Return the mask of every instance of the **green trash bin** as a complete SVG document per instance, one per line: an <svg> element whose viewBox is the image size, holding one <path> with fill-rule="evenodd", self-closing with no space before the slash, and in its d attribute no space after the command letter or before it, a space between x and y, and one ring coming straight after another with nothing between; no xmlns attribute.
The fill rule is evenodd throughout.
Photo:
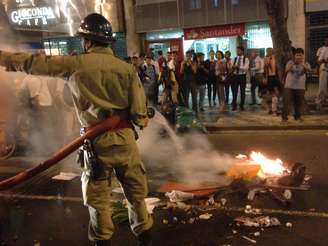
<svg viewBox="0 0 328 246"><path fill-rule="evenodd" d="M195 112L188 108L183 107L179 106L176 110L176 131L178 134L191 133L201 133L206 134L207 132L206 128L204 126L200 121L197 116Z"/></svg>

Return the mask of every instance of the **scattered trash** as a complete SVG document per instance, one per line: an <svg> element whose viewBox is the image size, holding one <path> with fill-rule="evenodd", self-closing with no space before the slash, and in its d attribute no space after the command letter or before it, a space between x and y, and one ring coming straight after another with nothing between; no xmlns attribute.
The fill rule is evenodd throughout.
<svg viewBox="0 0 328 246"><path fill-rule="evenodd" d="M160 201L160 199L158 198L146 198L145 201L148 213L153 214L153 211L156 206L158 206L158 205Z"/></svg>
<svg viewBox="0 0 328 246"><path fill-rule="evenodd" d="M52 177L52 179L57 180L61 180L68 181L72 180L77 177L81 175L75 173L71 173L61 172L57 175Z"/></svg>
<svg viewBox="0 0 328 246"><path fill-rule="evenodd" d="M224 198L221 198L220 201L223 207L224 205L225 207L225 205L227 202L228 201Z"/></svg>
<svg viewBox="0 0 328 246"><path fill-rule="evenodd" d="M163 224L168 224L168 220L164 219L162 221Z"/></svg>
<svg viewBox="0 0 328 246"><path fill-rule="evenodd" d="M176 204L178 208L182 209L183 210L187 211L191 209L191 205L188 205L182 202L177 202Z"/></svg>
<svg viewBox="0 0 328 246"><path fill-rule="evenodd" d="M239 233L235 230L232 230L233 235L234 234L236 234Z"/></svg>
<svg viewBox="0 0 328 246"><path fill-rule="evenodd" d="M250 190L248 193L247 199L250 201L253 201L257 193L261 192L264 190L261 188L257 188Z"/></svg>
<svg viewBox="0 0 328 246"><path fill-rule="evenodd" d="M258 237L262 234L260 232L256 232L253 234L255 237Z"/></svg>
<svg viewBox="0 0 328 246"><path fill-rule="evenodd" d="M287 222L286 225L286 227L291 228L293 226L291 222Z"/></svg>
<svg viewBox="0 0 328 246"><path fill-rule="evenodd" d="M283 194L283 195L287 200L291 200L292 196L292 194L291 190L287 189L286 189Z"/></svg>
<svg viewBox="0 0 328 246"><path fill-rule="evenodd" d="M257 243L257 241L250 238L246 236L242 236L242 238L244 238L246 240L255 244Z"/></svg>
<svg viewBox="0 0 328 246"><path fill-rule="evenodd" d="M196 220L195 218L190 218L188 222L189 224L193 224Z"/></svg>
<svg viewBox="0 0 328 246"><path fill-rule="evenodd" d="M251 209L252 209L251 205L246 205L245 208L244 212L247 214L250 214L251 213Z"/></svg>
<svg viewBox="0 0 328 246"><path fill-rule="evenodd" d="M208 213L206 213L199 216L200 219L206 220L210 219L213 215Z"/></svg>
<svg viewBox="0 0 328 246"><path fill-rule="evenodd" d="M173 190L170 192L165 193L165 196L169 198L171 202L180 202L192 199L195 196L191 193L183 192L181 191Z"/></svg>
<svg viewBox="0 0 328 246"><path fill-rule="evenodd" d="M208 201L208 205L214 205L215 203L214 196L210 196L209 200Z"/></svg>
<svg viewBox="0 0 328 246"><path fill-rule="evenodd" d="M239 217L234 220L237 224L250 227L268 227L277 226L281 225L280 221L276 218L275 217L263 216L254 217L254 218L249 217L245 217L241 216L243 217Z"/></svg>
<svg viewBox="0 0 328 246"><path fill-rule="evenodd" d="M312 179L312 176L307 174L306 174L304 178L304 182L305 180L306 182Z"/></svg>

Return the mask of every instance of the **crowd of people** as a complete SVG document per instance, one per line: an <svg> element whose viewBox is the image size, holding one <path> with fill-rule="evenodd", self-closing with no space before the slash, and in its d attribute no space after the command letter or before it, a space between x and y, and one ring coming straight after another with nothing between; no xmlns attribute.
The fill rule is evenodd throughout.
<svg viewBox="0 0 328 246"><path fill-rule="evenodd" d="M168 52L166 58L160 50L155 60L154 53L135 55L131 58L131 62L134 66L144 86L149 105L161 107L168 97L173 104L190 108L197 113L205 110L205 100L208 100L208 107L218 106L219 112L245 110L247 82L250 84L250 106L261 105L266 108L269 114L281 116L284 123L287 119L292 107L295 120L302 120L302 113L304 105L307 74L311 73L311 66L305 60L304 50L300 48L293 48L282 76L278 72L277 60L273 48L267 48L264 57L260 56L259 51L253 49L247 55L243 46L238 46L236 57L232 57L230 51L223 52L211 50L206 61L204 53L196 53L193 49L186 52L184 60L180 61L176 52ZM321 107L327 94L327 79L327 69L328 41L325 46L318 51L318 62L321 64L319 94L317 99L318 107ZM163 85L163 92L158 88Z"/></svg>

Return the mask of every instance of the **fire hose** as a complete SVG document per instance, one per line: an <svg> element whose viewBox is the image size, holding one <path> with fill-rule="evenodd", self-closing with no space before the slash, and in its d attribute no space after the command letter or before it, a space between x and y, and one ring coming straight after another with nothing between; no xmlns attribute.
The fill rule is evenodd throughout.
<svg viewBox="0 0 328 246"><path fill-rule="evenodd" d="M0 181L0 190L6 190L26 181L40 173L46 170L55 165L65 158L80 147L86 139L93 139L98 136L106 132L110 131L114 131L120 128L120 124L123 120L127 118L127 113L123 112L124 113L114 115L90 128L86 133L60 149L55 153L48 159L36 166L28 169L10 178ZM148 117L151 118L154 116L155 112L152 108L148 108Z"/></svg>

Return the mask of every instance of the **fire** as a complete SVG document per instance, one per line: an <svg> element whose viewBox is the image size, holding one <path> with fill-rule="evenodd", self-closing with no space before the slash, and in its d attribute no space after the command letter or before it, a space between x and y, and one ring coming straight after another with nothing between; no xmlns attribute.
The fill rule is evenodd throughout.
<svg viewBox="0 0 328 246"><path fill-rule="evenodd" d="M253 164L257 164L261 166L261 168L257 175L261 177L272 176L280 176L289 171L284 167L283 162L279 159L278 158L274 160L270 159L269 159L259 152L255 152L253 151L250 155L250 162Z"/></svg>

